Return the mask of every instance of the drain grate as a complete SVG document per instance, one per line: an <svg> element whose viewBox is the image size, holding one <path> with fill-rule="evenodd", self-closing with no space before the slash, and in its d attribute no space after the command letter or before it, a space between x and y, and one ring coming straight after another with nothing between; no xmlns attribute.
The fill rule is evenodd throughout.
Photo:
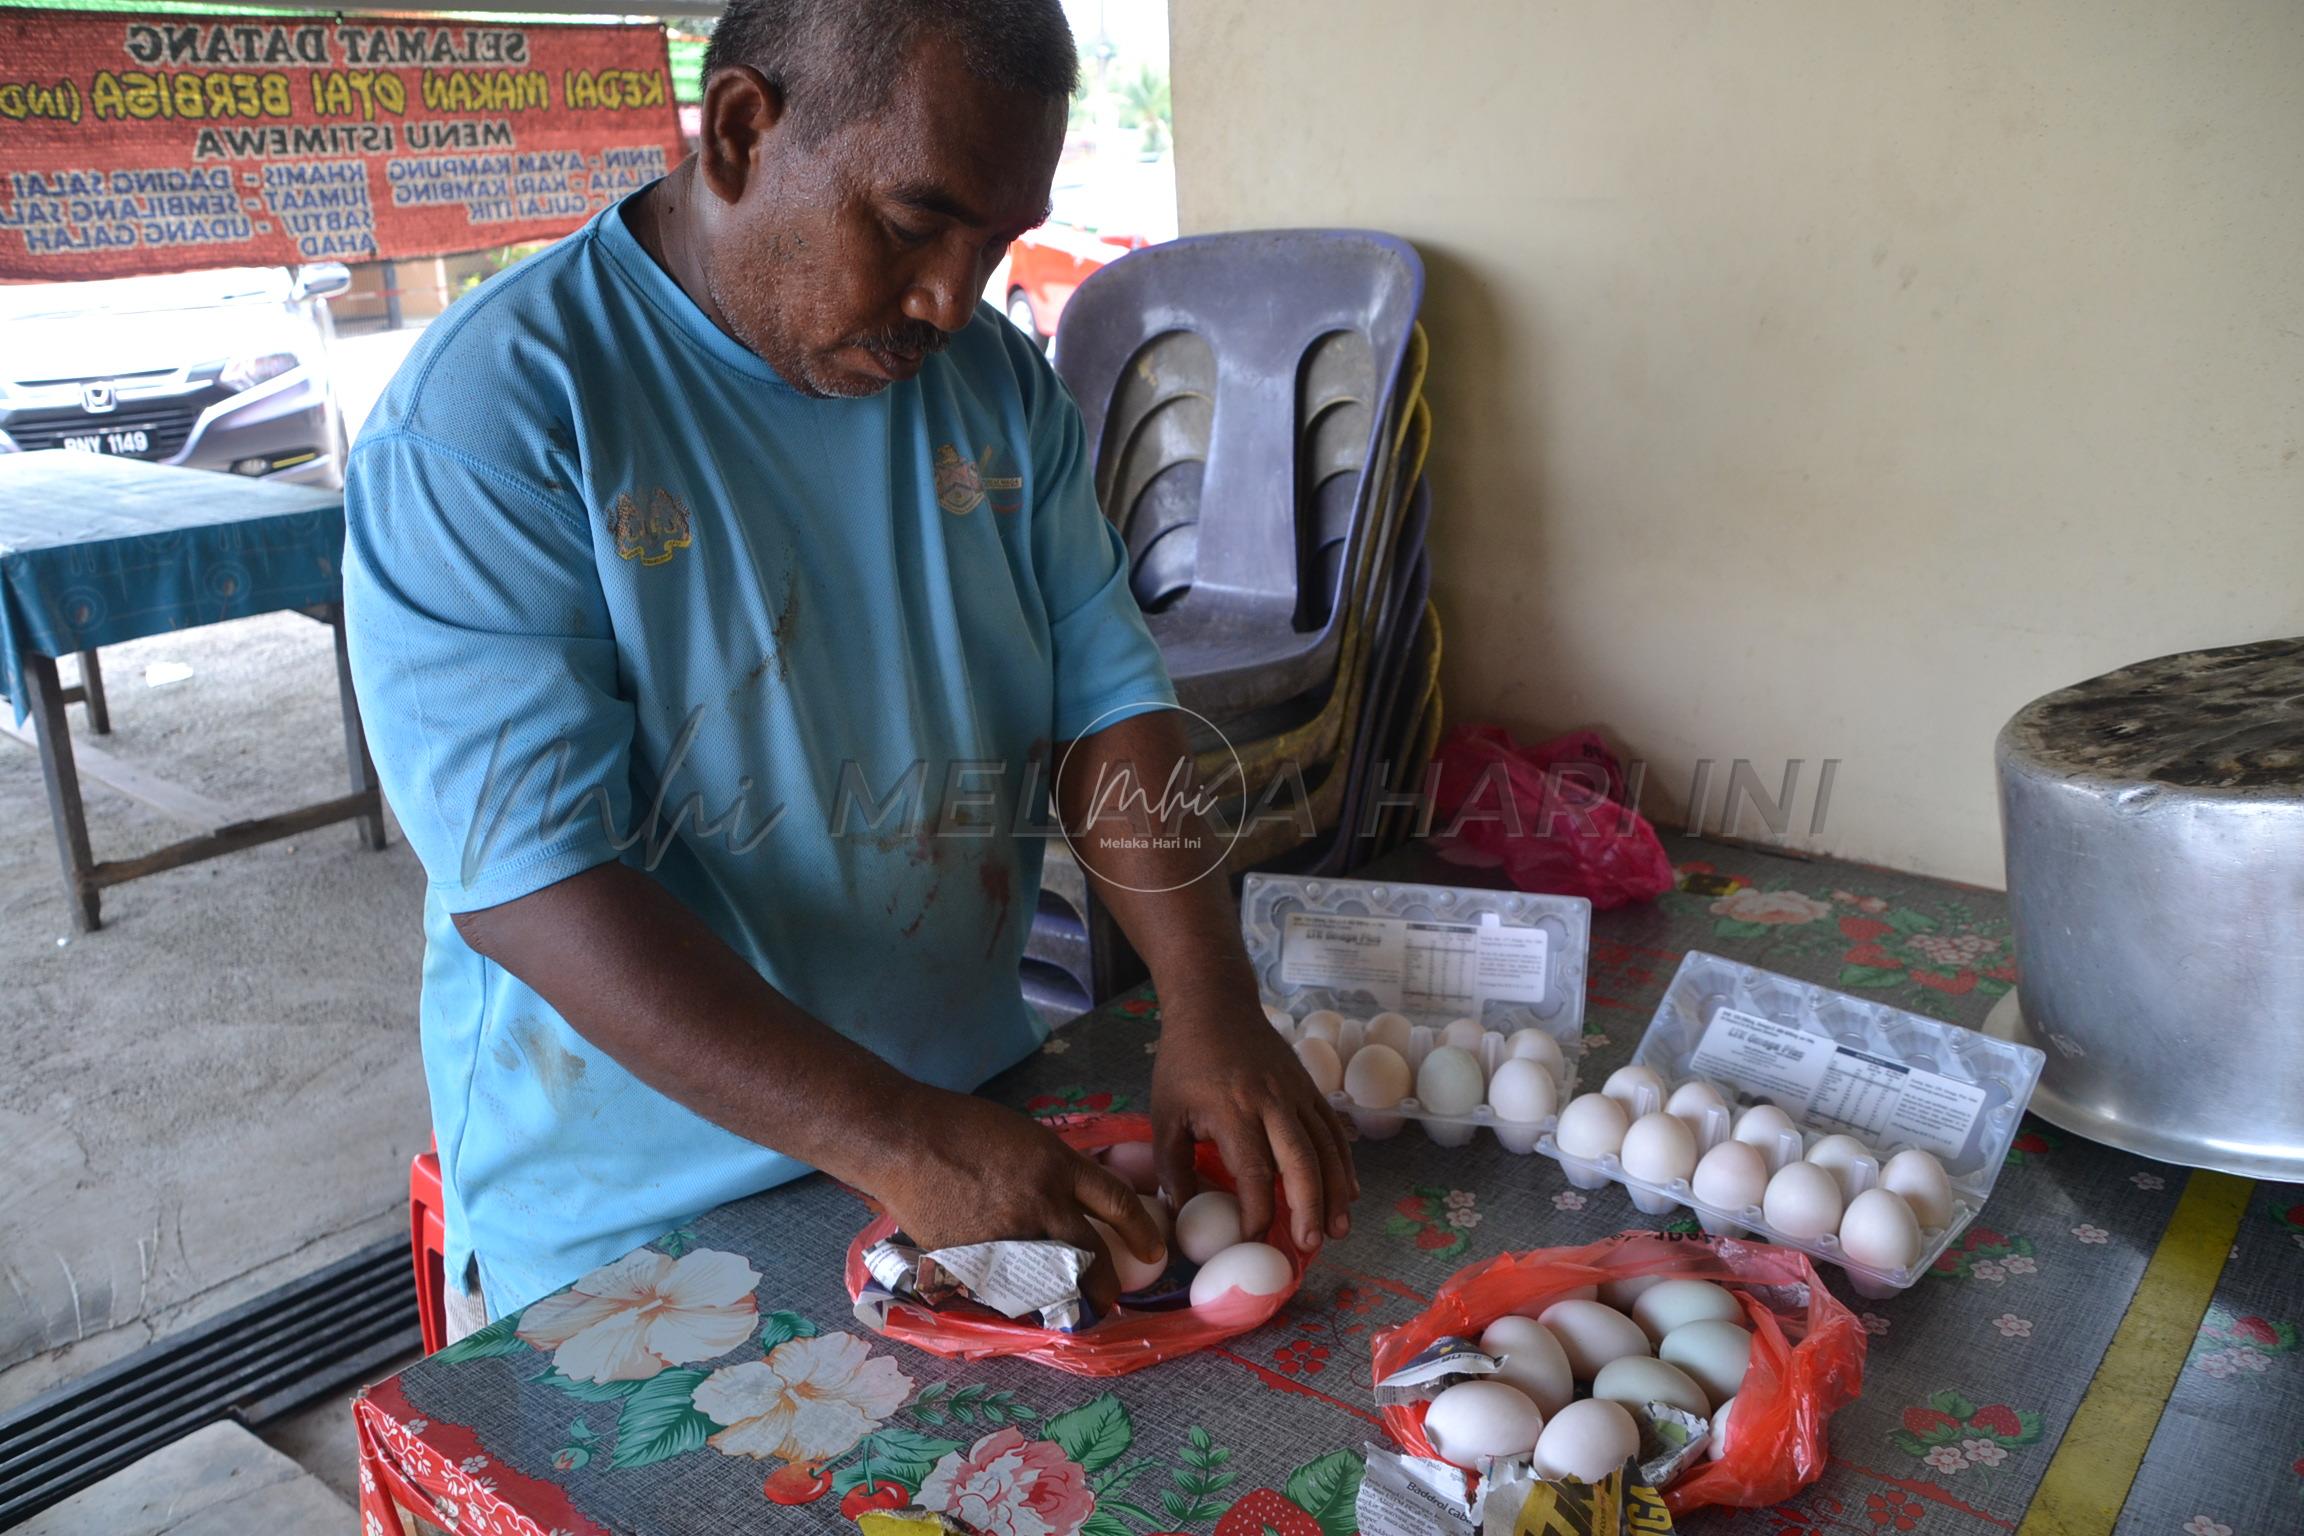
<svg viewBox="0 0 2304 1536"><path fill-rule="evenodd" d="M383 1365L419 1347L418 1313L406 1241L386 1240L0 1416L0 1529L16 1524L184 1435L226 1418L255 1429L320 1397L362 1382Z"/></svg>

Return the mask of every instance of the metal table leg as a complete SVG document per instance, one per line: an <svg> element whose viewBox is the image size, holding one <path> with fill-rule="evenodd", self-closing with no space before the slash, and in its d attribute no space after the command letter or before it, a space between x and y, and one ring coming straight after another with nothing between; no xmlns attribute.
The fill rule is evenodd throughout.
<svg viewBox="0 0 2304 1536"><path fill-rule="evenodd" d="M85 934L101 928L100 895L65 713L64 693L54 658L27 651L22 658L22 670L30 697L31 712L38 722L38 745L64 879L76 932Z"/></svg>
<svg viewBox="0 0 2304 1536"><path fill-rule="evenodd" d="M340 701L351 787L355 794L376 796L375 808L358 817L363 843L371 850L381 850L385 845L381 798L373 762L367 748L349 664L347 635L341 603L329 605L328 621L332 630Z"/></svg>
<svg viewBox="0 0 2304 1536"><path fill-rule="evenodd" d="M97 651L90 649L78 653L81 680L81 690L90 728L94 734L110 734L108 707Z"/></svg>

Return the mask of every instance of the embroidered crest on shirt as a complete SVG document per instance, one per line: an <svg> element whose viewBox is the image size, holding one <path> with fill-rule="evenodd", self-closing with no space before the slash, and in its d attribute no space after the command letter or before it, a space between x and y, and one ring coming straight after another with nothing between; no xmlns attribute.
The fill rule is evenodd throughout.
<svg viewBox="0 0 2304 1536"><path fill-rule="evenodd" d="M937 448L935 458L935 485L938 504L953 516L965 516L985 499L986 489L982 475L976 462L962 456L952 444L947 443Z"/></svg>
<svg viewBox="0 0 2304 1536"><path fill-rule="evenodd" d="M628 560L637 559L644 567L668 563L677 551L691 546L693 540L691 513L684 503L660 486L650 495L645 512L633 492L620 493L609 513L619 557Z"/></svg>

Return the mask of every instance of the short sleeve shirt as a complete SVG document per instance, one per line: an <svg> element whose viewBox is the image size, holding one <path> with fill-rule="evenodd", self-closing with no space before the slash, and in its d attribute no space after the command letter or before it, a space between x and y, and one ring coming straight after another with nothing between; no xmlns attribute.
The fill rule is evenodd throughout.
<svg viewBox="0 0 2304 1536"><path fill-rule="evenodd" d="M1017 982L1040 880L1050 748L1175 699L1130 590L1125 549L1098 509L1079 413L1035 347L988 306L912 379L865 399L811 399L711 323L635 240L619 205L461 301L426 331L371 416L349 460L346 600L356 685L385 793L428 875L421 1038L445 1188L451 1273L475 1255L492 1309L522 1305L711 1207L805 1172L793 1159L722 1130L632 1077L519 980L462 943L452 915L505 903L613 859L651 872L785 996L917 1080L966 1090L1033 1050L1042 1035Z"/></svg>

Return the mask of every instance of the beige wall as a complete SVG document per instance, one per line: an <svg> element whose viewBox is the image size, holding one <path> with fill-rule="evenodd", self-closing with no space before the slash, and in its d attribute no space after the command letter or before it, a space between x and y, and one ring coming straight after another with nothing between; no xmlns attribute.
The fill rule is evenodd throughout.
<svg viewBox="0 0 2304 1536"><path fill-rule="evenodd" d="M1990 745L2004 717L2039 692L2154 653L2304 631L2304 5L2151 0L1752 0L1718 5L1686 0L1172 0L1173 78L1183 228L1367 224L1411 237L1427 259L1434 372L1437 597L1446 618L1450 716L1543 731L1596 722L1651 765L1650 812L1680 818L1694 760L1752 758L1772 784L1789 758L1842 759L1820 849L1995 885L2001 873Z"/></svg>

